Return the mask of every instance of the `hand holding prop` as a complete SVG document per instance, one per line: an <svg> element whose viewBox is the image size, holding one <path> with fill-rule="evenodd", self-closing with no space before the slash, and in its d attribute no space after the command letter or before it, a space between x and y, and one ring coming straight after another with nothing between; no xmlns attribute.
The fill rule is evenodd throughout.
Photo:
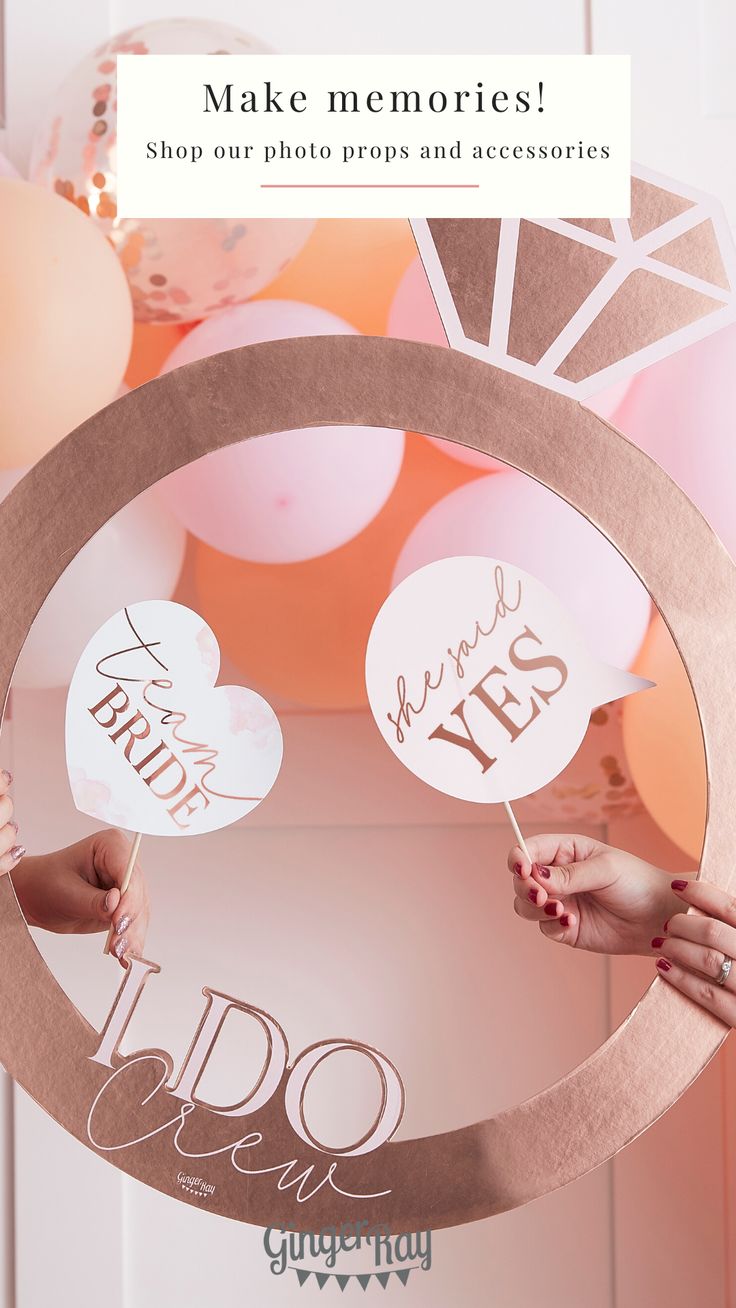
<svg viewBox="0 0 736 1308"><path fill-rule="evenodd" d="M283 746L279 721L269 704L255 692L240 686L216 686L220 657L215 635L194 611L170 601L149 600L130 606L114 615L97 631L82 654L69 689L66 714L66 759L72 794L77 808L90 816L136 833L121 890L121 898L130 882L142 835L185 836L216 830L237 821L256 807L272 788L281 766Z"/></svg>

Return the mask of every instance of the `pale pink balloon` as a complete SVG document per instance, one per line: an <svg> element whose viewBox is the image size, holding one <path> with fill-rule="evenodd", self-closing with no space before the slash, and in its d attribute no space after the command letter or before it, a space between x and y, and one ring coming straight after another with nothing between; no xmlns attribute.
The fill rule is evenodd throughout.
<svg viewBox="0 0 736 1308"><path fill-rule="evenodd" d="M322 427L277 433L219 450L169 476L160 485L167 504L192 534L222 552L257 563L288 563L316 557L339 547L359 533L375 517L393 490L402 464L405 433L386 429L350 427ZM351 326L326 310L299 302L262 300L240 306L200 324L179 343L167 361L164 372L222 351L263 341L304 336L357 334Z"/></svg>
<svg viewBox="0 0 736 1308"><path fill-rule="evenodd" d="M67 686L87 642L112 613L143 599L169 599L176 588L184 557L186 534L173 516L163 511L154 493L147 491L120 510L87 542L68 565L44 603L32 625L14 673L13 686L31 689ZM0 474L0 496L4 497L23 474L23 470Z"/></svg>
<svg viewBox="0 0 736 1308"><path fill-rule="evenodd" d="M736 326L732 325L658 363L636 377L613 419L615 426L658 461L702 511L730 551L736 558L736 514L734 510L734 489L736 485L736 436L734 427L736 408Z"/></svg>
<svg viewBox="0 0 736 1308"><path fill-rule="evenodd" d="M426 436L427 441L444 454L456 461L470 467L479 469L487 473L501 471L507 466L480 451L468 448L445 438Z"/></svg>
<svg viewBox="0 0 736 1308"><path fill-rule="evenodd" d="M627 378L602 390L584 401L585 406L604 419L613 422L615 413L624 400L631 385L631 379Z"/></svg>
<svg viewBox="0 0 736 1308"><path fill-rule="evenodd" d="M0 178L19 178L20 174L11 161L6 158L3 154L0 154Z"/></svg>
<svg viewBox="0 0 736 1308"><path fill-rule="evenodd" d="M432 507L411 533L398 559L393 579L393 586L416 569L443 557L462 555L487 555L519 566L544 582L566 607L586 637L590 649L603 661L624 669L631 666L645 637L651 615L651 604L648 592L614 546L568 503L532 479L517 471L506 471L465 484Z"/></svg>
<svg viewBox="0 0 736 1308"><path fill-rule="evenodd" d="M436 304L421 259L417 257L409 266L398 285L388 316L387 335L394 338L413 340L448 348L448 342ZM456 461L488 472L493 471L503 466L482 453L441 438L427 437L431 444Z"/></svg>
<svg viewBox="0 0 736 1308"><path fill-rule="evenodd" d="M447 348L448 342L436 304L421 260L418 256L409 266L399 282L388 316L387 335L397 338L419 341Z"/></svg>

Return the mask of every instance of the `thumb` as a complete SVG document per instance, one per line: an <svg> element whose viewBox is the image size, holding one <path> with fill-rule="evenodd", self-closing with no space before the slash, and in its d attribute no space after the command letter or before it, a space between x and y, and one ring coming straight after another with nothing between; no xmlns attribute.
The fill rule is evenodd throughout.
<svg viewBox="0 0 736 1308"><path fill-rule="evenodd" d="M90 921L109 922L120 901L120 890L116 887L105 890L91 885L81 877L76 877L69 881L66 894L66 910L69 916L81 922Z"/></svg>
<svg viewBox="0 0 736 1308"><path fill-rule="evenodd" d="M542 885L549 895L556 895L561 897L599 890L611 882L610 871L607 872L604 861L594 856L578 862L560 865L535 865L533 872L535 879Z"/></svg>

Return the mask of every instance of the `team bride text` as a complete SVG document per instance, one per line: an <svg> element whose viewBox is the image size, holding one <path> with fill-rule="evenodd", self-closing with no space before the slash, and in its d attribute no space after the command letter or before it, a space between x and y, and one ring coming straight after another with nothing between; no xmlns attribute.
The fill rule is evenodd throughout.
<svg viewBox="0 0 736 1308"><path fill-rule="evenodd" d="M86 1132L91 1146L105 1154L130 1149L162 1135L169 1135L172 1149L179 1158L199 1160L224 1156L236 1172L246 1177L274 1175L279 1192L293 1187L297 1201L304 1204L326 1186L347 1198L368 1201L391 1193L389 1189L359 1194L341 1187L336 1177L340 1158L353 1159L372 1154L391 1138L404 1115L404 1086L396 1068L380 1051L358 1041L339 1039L322 1041L302 1052L289 1068L287 1039L280 1025L266 1012L226 994L204 987L205 1007L178 1075L174 1075L172 1061L163 1051L145 1051L122 1060L118 1049L150 975L160 972L157 964L132 956L92 1060L111 1071L90 1105ZM370 1061L382 1086L382 1101L377 1117L356 1143L337 1149L322 1144L307 1124L304 1099L313 1072L335 1053L352 1050ZM238 1103L225 1106L204 1101L198 1090L227 1018L236 1012L254 1021L264 1034L267 1052L264 1067ZM218 1138L229 1120L234 1129L226 1141L204 1150L193 1148L192 1127L201 1145L203 1121L217 1127ZM244 1129L248 1120L271 1104L272 1139L258 1128ZM319 1160L302 1165L298 1156L281 1156L306 1145ZM163 1107L163 1119L151 1127L151 1117Z"/></svg>
<svg viewBox="0 0 736 1308"><path fill-rule="evenodd" d="M209 743L190 738L183 730L187 722L187 713L181 708L158 702L176 689L168 667L155 651L161 647L161 641L144 639L134 625L130 612L126 608L125 617L134 640L128 647L113 650L96 661L96 672L104 681L113 683L98 702L87 708L96 723L104 730L154 797L161 801L173 823L183 831L191 825L188 819L195 813L209 807L212 798L241 802L251 800L256 803L262 796L226 794L214 787L219 750ZM131 704L130 686L136 687L143 707L137 708ZM160 739L155 743L154 723Z"/></svg>

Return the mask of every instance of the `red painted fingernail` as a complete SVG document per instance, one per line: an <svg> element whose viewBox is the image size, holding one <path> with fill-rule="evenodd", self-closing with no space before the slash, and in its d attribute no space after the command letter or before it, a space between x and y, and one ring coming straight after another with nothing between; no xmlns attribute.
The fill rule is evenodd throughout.
<svg viewBox="0 0 736 1308"><path fill-rule="evenodd" d="M660 949L664 943L664 937L656 937L651 940L651 947L656 950Z"/></svg>
<svg viewBox="0 0 736 1308"><path fill-rule="evenodd" d="M687 880L678 879L671 882L671 888L676 891L682 891L686 889L688 885Z"/></svg>
<svg viewBox="0 0 736 1308"><path fill-rule="evenodd" d="M538 898L539 892L535 887L528 892L528 897L530 901L536 904Z"/></svg>
<svg viewBox="0 0 736 1308"><path fill-rule="evenodd" d="M549 879L551 875L549 867L539 866L538 869L539 875L544 878Z"/></svg>
<svg viewBox="0 0 736 1308"><path fill-rule="evenodd" d="M671 969L671 964L667 959L659 958L656 965L660 971L667 972Z"/></svg>
<svg viewBox="0 0 736 1308"><path fill-rule="evenodd" d="M515 875L521 876L522 870L522 865L518 862L514 864L513 870Z"/></svg>
<svg viewBox="0 0 736 1308"><path fill-rule="evenodd" d="M570 919L569 914L565 913L559 918L560 922L563 927L568 927L570 924Z"/></svg>
<svg viewBox="0 0 736 1308"><path fill-rule="evenodd" d="M544 910L545 914L549 916L557 916L557 911L558 905L557 901L551 901L545 905Z"/></svg>

